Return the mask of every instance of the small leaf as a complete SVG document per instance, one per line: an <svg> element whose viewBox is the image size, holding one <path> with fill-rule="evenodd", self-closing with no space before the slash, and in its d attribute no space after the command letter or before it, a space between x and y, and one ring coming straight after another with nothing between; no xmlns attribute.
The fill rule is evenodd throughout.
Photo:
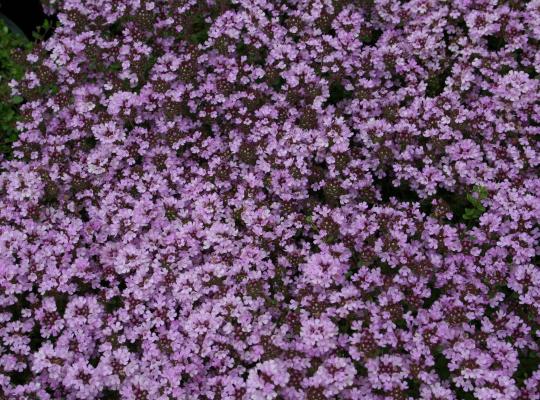
<svg viewBox="0 0 540 400"><path fill-rule="evenodd" d="M472 220L477 218L477 213L475 209L467 208L463 216L463 219L468 220Z"/></svg>
<svg viewBox="0 0 540 400"><path fill-rule="evenodd" d="M482 199L486 199L488 196L488 192L486 188L481 186L479 187L478 188L477 193L479 194L479 198Z"/></svg>
<svg viewBox="0 0 540 400"><path fill-rule="evenodd" d="M467 194L466 198L475 208L481 206L481 205L480 201L471 194Z"/></svg>

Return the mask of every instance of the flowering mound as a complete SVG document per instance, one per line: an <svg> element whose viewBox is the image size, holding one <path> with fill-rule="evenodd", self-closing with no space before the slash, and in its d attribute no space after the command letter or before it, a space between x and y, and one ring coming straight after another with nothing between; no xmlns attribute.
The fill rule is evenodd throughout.
<svg viewBox="0 0 540 400"><path fill-rule="evenodd" d="M505 399L540 399L540 266L540 181L539 177L540 87L540 1L342 0L58 0L48 5L57 9L60 23L53 36L28 56L29 72L12 90L25 98L13 161L2 161L0 179L0 397L8 399Z"/></svg>

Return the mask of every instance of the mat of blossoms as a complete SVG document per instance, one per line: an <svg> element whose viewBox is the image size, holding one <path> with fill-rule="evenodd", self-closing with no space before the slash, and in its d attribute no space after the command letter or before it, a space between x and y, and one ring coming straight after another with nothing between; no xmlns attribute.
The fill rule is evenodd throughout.
<svg viewBox="0 0 540 400"><path fill-rule="evenodd" d="M0 398L10 400L52 399L203 400L427 399L540 400L540 0L49 0L44 7L59 20L54 33L24 58L29 70L22 80L11 83L13 95L24 98L13 158L0 161Z"/></svg>

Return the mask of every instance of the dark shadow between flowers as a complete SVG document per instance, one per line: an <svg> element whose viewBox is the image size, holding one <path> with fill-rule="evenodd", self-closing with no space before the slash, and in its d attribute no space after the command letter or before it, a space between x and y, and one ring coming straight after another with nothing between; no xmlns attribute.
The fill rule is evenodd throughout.
<svg viewBox="0 0 540 400"><path fill-rule="evenodd" d="M55 26L57 20L56 16L47 16L44 12L43 8L39 0L27 0L23 2L15 0L4 0L0 2L0 13L4 15L14 23L25 35L30 40L35 39L33 33L37 31L39 27L42 27L46 20L50 20L50 26ZM48 39L52 33L52 29L44 33L44 37L41 39Z"/></svg>

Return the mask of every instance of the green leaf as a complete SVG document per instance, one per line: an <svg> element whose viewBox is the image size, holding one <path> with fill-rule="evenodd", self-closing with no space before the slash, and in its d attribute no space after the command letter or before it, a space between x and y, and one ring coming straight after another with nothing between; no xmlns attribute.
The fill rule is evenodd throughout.
<svg viewBox="0 0 540 400"><path fill-rule="evenodd" d="M4 155L9 159L12 154L11 147L11 143L17 140L18 136L18 132L16 128L16 123L19 119L19 107L24 101L23 96L11 96L11 90L8 85L11 80L16 80L21 79L24 73L25 67L16 63L16 59L13 55L13 50L22 50L24 53L31 49L32 45L22 33L17 34L16 27L12 22L0 18L0 124L0 153Z"/></svg>
<svg viewBox="0 0 540 400"><path fill-rule="evenodd" d="M463 214L463 219L468 220L473 220L477 218L477 214L475 210L473 209L466 209L464 215Z"/></svg>
<svg viewBox="0 0 540 400"><path fill-rule="evenodd" d="M472 205L472 208L465 208L463 216L463 220L474 220L479 219L486 210L481 201L484 200L488 197L488 192L486 188L477 184L473 189L472 193L467 194L466 197L467 201Z"/></svg>

